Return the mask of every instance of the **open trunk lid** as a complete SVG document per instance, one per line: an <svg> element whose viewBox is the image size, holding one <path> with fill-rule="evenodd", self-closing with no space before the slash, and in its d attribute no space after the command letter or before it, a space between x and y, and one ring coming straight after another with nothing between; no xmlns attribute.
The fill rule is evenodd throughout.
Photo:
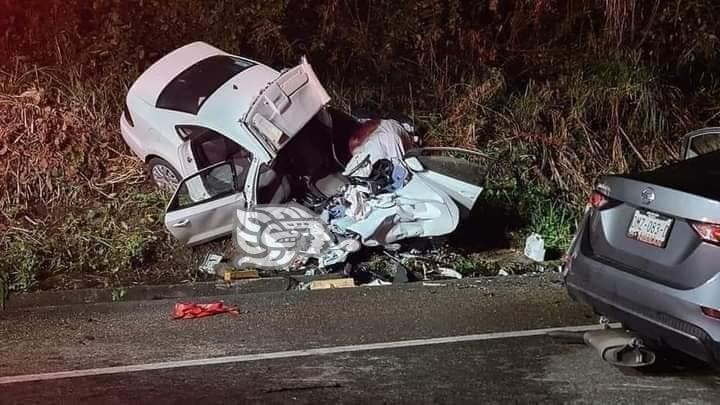
<svg viewBox="0 0 720 405"><path fill-rule="evenodd" d="M330 101L330 97L319 81L308 61L303 57L299 65L282 73L277 79L272 82L259 94L243 119L246 124L270 150L273 156L295 135Z"/></svg>

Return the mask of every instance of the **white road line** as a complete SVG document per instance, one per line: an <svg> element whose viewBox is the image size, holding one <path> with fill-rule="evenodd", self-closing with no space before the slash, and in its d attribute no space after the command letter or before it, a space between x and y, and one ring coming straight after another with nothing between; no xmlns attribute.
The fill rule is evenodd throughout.
<svg viewBox="0 0 720 405"><path fill-rule="evenodd" d="M505 332L499 332L480 334L388 342L295 350L200 359L162 362L134 365L99 368L13 376L0 377L0 385L29 382L93 376L190 367L236 363L265 360L343 353L421 346L512 338L538 336L557 331L579 332L600 329L601 325L586 325L582 326L561 327ZM611 327L620 327L617 323Z"/></svg>

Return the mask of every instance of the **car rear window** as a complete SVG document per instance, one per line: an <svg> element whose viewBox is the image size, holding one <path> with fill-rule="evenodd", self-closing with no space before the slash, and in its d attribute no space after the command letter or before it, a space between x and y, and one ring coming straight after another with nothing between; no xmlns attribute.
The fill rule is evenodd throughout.
<svg viewBox="0 0 720 405"><path fill-rule="evenodd" d="M184 112L192 114L197 114L203 104L220 86L239 73L254 65L254 63L243 59L225 55L220 55L207 58L193 65L174 78L161 92L157 101L156 107Z"/></svg>

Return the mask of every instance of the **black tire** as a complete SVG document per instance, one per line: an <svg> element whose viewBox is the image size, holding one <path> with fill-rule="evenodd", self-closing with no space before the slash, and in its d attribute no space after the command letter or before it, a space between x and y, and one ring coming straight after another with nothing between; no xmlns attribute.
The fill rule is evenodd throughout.
<svg viewBox="0 0 720 405"><path fill-rule="evenodd" d="M147 164L148 175L153 183L161 189L172 192L174 192L182 179L182 177L176 169L169 163L163 159L155 157L150 159Z"/></svg>

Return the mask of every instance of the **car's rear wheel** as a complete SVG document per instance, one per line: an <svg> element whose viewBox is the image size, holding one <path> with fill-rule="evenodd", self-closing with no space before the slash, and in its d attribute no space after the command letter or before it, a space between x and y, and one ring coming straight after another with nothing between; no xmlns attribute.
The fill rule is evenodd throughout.
<svg viewBox="0 0 720 405"><path fill-rule="evenodd" d="M182 177L172 165L166 161L160 158L153 158L148 161L148 172L151 179L160 189L172 192L176 189L180 182Z"/></svg>

